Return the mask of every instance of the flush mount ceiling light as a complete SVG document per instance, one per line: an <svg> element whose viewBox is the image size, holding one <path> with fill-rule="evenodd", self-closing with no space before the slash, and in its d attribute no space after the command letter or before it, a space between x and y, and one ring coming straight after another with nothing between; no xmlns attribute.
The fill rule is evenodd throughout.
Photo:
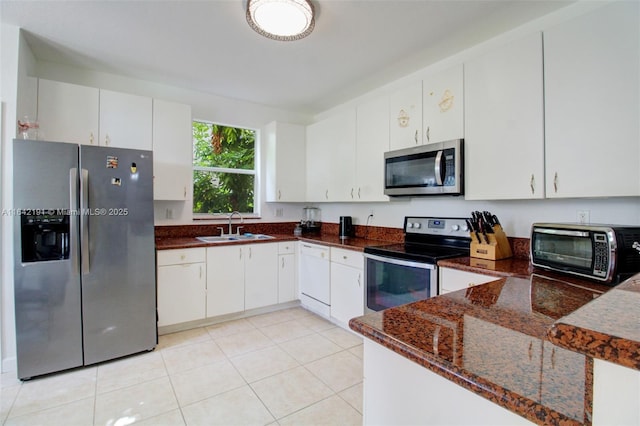
<svg viewBox="0 0 640 426"><path fill-rule="evenodd" d="M314 10L312 4L307 0L247 0L247 8L246 17L249 24L255 31L264 36L273 39L283 41L289 41L302 39L311 33L315 25L314 16Z"/></svg>

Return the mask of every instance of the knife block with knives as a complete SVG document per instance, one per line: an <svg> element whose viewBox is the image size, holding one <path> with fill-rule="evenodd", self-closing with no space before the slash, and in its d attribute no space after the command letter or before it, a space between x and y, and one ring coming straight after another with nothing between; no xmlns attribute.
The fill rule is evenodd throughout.
<svg viewBox="0 0 640 426"><path fill-rule="evenodd" d="M512 251L507 237L501 225L496 216L486 211L482 212L472 212L472 218L467 224L470 230L471 241L470 252L470 257L492 260L498 260L512 257Z"/></svg>

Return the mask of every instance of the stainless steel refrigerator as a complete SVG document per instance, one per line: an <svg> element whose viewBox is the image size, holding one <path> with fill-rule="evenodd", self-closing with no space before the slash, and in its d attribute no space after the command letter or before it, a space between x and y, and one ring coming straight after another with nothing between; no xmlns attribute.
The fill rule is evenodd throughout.
<svg viewBox="0 0 640 426"><path fill-rule="evenodd" d="M93 364L139 352L152 350L157 344L157 334L152 153L145 151L41 141L14 140L14 284L18 378L23 379L80 366Z"/></svg>

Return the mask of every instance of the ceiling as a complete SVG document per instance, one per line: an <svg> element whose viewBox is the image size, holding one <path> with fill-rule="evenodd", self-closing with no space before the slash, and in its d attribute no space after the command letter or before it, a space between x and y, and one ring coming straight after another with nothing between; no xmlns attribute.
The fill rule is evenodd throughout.
<svg viewBox="0 0 640 426"><path fill-rule="evenodd" d="M37 59L97 70L310 114L315 114L428 65L498 34L571 3L564 0L312 0L317 13L315 30L306 38L298 41L284 42L267 39L254 32L245 20L246 0L131 0L127 1L107 0L46 1L2 0L0 4L1 23L13 24L26 30L26 39Z"/></svg>

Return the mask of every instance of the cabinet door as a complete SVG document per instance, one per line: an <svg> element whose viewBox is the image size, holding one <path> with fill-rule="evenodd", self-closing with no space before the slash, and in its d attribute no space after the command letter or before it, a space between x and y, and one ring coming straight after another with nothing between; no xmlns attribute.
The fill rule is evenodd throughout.
<svg viewBox="0 0 640 426"><path fill-rule="evenodd" d="M266 202L298 202L305 201L306 183L305 156L305 126L284 123L272 122L267 125L264 130L266 161Z"/></svg>
<svg viewBox="0 0 640 426"><path fill-rule="evenodd" d="M391 94L390 99L389 119L390 125L390 150L394 150L416 146L423 143L422 136L422 81L407 86L398 90Z"/></svg>
<svg viewBox="0 0 640 426"><path fill-rule="evenodd" d="M278 255L278 303L282 303L292 301L297 299L296 294L296 278L295 274L296 270L295 259L295 254Z"/></svg>
<svg viewBox="0 0 640 426"><path fill-rule="evenodd" d="M307 150L306 154L307 176L307 195L310 201L353 201L355 197L355 174L354 170L355 160L356 118L355 109L350 109L309 126L307 130Z"/></svg>
<svg viewBox="0 0 640 426"><path fill-rule="evenodd" d="M356 268L333 262L331 262L331 277L330 281L331 295L331 316L344 326L346 326L351 318L363 315L364 311L363 269Z"/></svg>
<svg viewBox="0 0 640 426"><path fill-rule="evenodd" d="M463 65L460 64L445 71L426 77L423 82L423 128L424 132L422 140L426 143L432 143L464 138L464 103L463 80Z"/></svg>
<svg viewBox="0 0 640 426"><path fill-rule="evenodd" d="M38 85L38 120L40 128L41 138L47 140L83 144L98 144L99 128L99 89L48 80L40 79Z"/></svg>
<svg viewBox="0 0 640 426"><path fill-rule="evenodd" d="M482 274L447 268L439 268L439 286L440 284L439 294L444 294L450 292L468 288L477 285L497 280L499 278Z"/></svg>
<svg viewBox="0 0 640 426"><path fill-rule="evenodd" d="M152 98L104 90L100 90L100 145L143 150L152 150Z"/></svg>
<svg viewBox="0 0 640 426"><path fill-rule="evenodd" d="M640 112L640 32L638 21L639 2L615 2L544 31L545 76L546 192L548 198L612 196L640 196L640 128L637 123Z"/></svg>
<svg viewBox="0 0 640 426"><path fill-rule="evenodd" d="M540 32L503 46L464 64L465 86L465 198L472 200L507 199L538 199L544 197L543 72L542 63L542 40Z"/></svg>
<svg viewBox="0 0 640 426"><path fill-rule="evenodd" d="M242 246L227 246L221 247L207 248L207 291L206 298L207 302L206 316L210 317L243 311L245 309L244 300L244 259L245 255Z"/></svg>
<svg viewBox="0 0 640 426"><path fill-rule="evenodd" d="M155 99L153 103L153 147L154 181L154 200L186 200L191 193L192 185L192 128L191 107L187 105Z"/></svg>
<svg viewBox="0 0 640 426"><path fill-rule="evenodd" d="M244 247L245 259L245 309L247 310L264 306L278 304L278 244L271 243L250 244Z"/></svg>
<svg viewBox="0 0 640 426"><path fill-rule="evenodd" d="M384 153L389 150L389 98L385 96L357 106L356 157L356 201L388 201L388 197L384 193Z"/></svg>
<svg viewBox="0 0 640 426"><path fill-rule="evenodd" d="M205 318L206 284L206 263L190 263L165 266L159 266L157 275L158 291L158 326L166 326Z"/></svg>

